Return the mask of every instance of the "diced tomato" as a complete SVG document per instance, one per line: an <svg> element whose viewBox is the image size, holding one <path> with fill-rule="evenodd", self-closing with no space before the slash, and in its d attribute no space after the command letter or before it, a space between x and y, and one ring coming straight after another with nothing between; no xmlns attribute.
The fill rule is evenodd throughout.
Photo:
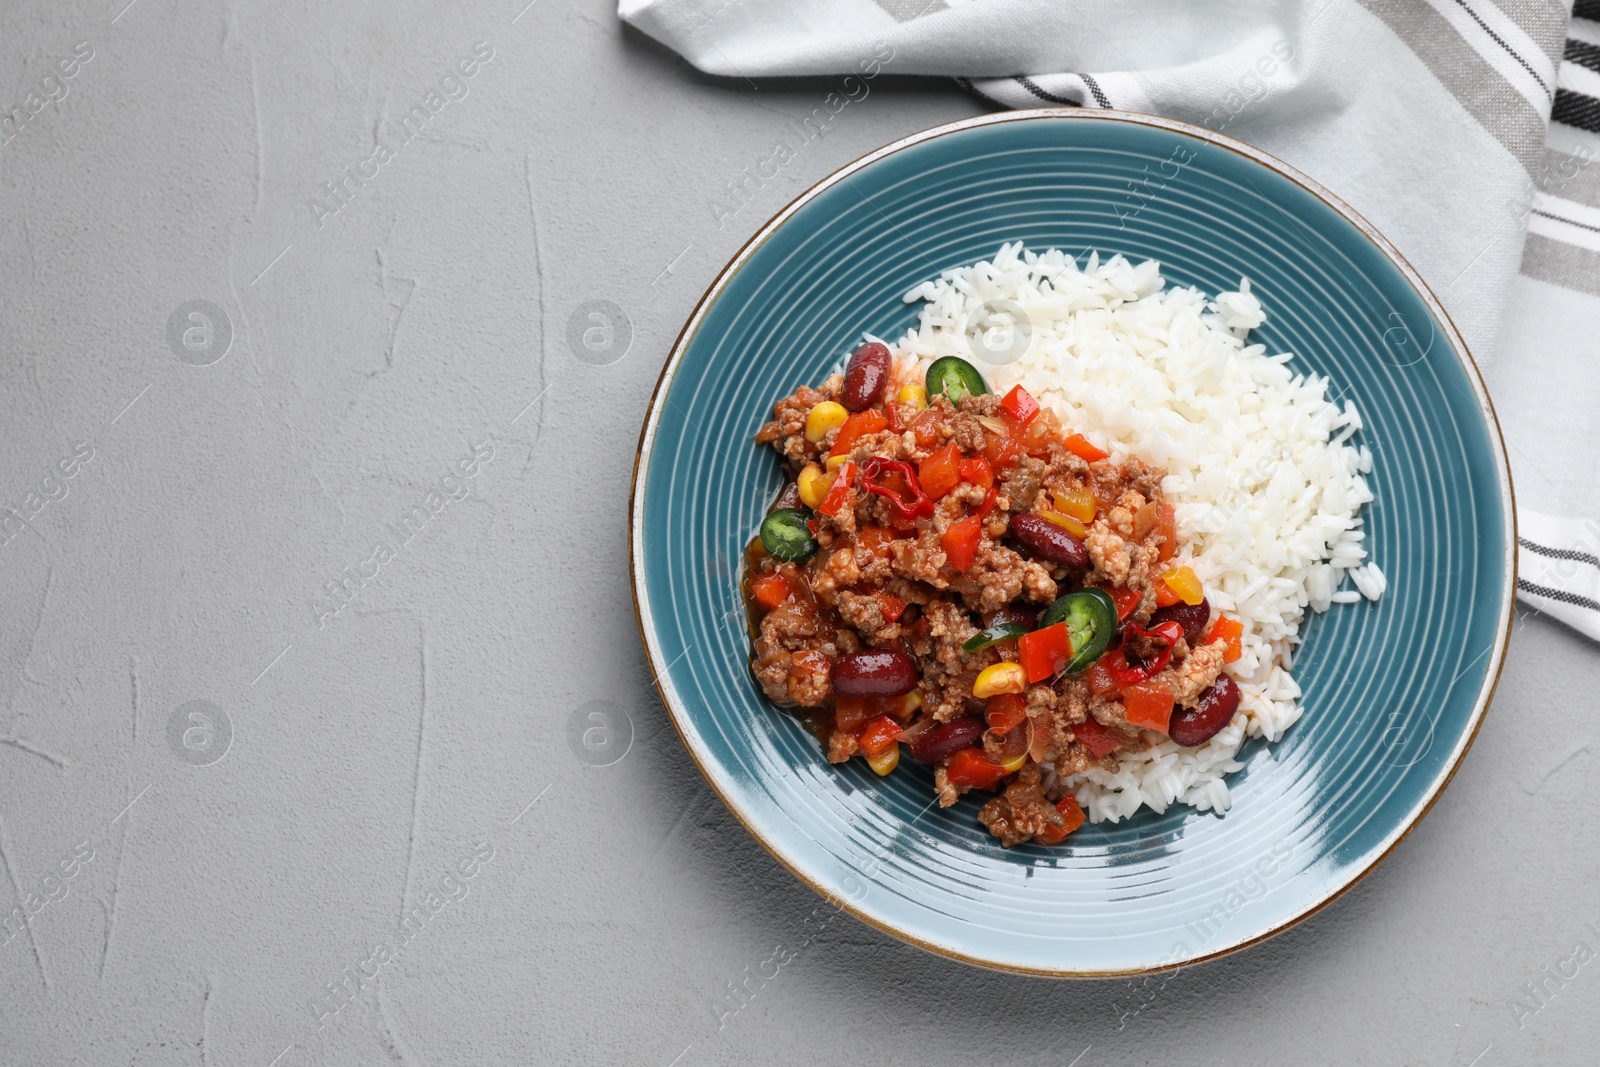
<svg viewBox="0 0 1600 1067"><path fill-rule="evenodd" d="M919 446L923 448L930 448L939 439L939 430L945 420L941 412L932 408L924 410L915 417L911 424L911 429Z"/></svg>
<svg viewBox="0 0 1600 1067"><path fill-rule="evenodd" d="M997 472L1009 469L1019 455L1026 451L1025 428L1009 417L1003 415L1000 420L1005 428L1004 432L998 434L991 432L986 434L985 455L993 470Z"/></svg>
<svg viewBox="0 0 1600 1067"><path fill-rule="evenodd" d="M789 599L793 592L792 583L780 573L769 573L755 579L751 586L752 594L757 603L769 610Z"/></svg>
<svg viewBox="0 0 1600 1067"><path fill-rule="evenodd" d="M837 514L844 504L855 478L856 467L853 462L847 461L838 468L833 482L821 505L817 509L819 513L831 517Z"/></svg>
<svg viewBox="0 0 1600 1067"><path fill-rule="evenodd" d="M1179 602L1181 598L1164 582L1159 581L1154 584L1155 602L1158 607L1170 606Z"/></svg>
<svg viewBox="0 0 1600 1067"><path fill-rule="evenodd" d="M857 546L864 548L876 555L881 555L888 551L887 546L899 537L895 531L885 527L874 525L865 525L860 528L857 534L856 541Z"/></svg>
<svg viewBox="0 0 1600 1067"><path fill-rule="evenodd" d="M1161 504L1154 531L1164 538L1158 551L1158 561L1166 561L1176 553L1177 541L1175 519L1175 512L1170 504Z"/></svg>
<svg viewBox="0 0 1600 1067"><path fill-rule="evenodd" d="M1139 606L1142 601L1142 593L1138 590L1126 587L1119 587L1108 590L1117 608L1119 622L1126 621Z"/></svg>
<svg viewBox="0 0 1600 1067"><path fill-rule="evenodd" d="M1006 775L1004 767L991 759L978 748L970 747L959 750L950 757L945 766L947 780L954 785L971 788L990 789Z"/></svg>
<svg viewBox="0 0 1600 1067"><path fill-rule="evenodd" d="M1025 442L1030 454L1041 456L1047 454L1049 446L1061 440L1061 427L1059 421L1051 411L1043 410L1026 425Z"/></svg>
<svg viewBox="0 0 1600 1067"><path fill-rule="evenodd" d="M1109 454L1094 445L1080 433L1075 433L1068 436L1063 443L1067 449L1087 462L1095 462L1109 458Z"/></svg>
<svg viewBox="0 0 1600 1067"><path fill-rule="evenodd" d="M1019 694L1003 694L988 698L985 707L985 716L990 729L1002 735L1023 724L1028 719L1026 698Z"/></svg>
<svg viewBox="0 0 1600 1067"><path fill-rule="evenodd" d="M923 491L929 499L937 500L955 488L960 482L960 450L953 442L929 455L919 463L918 479Z"/></svg>
<svg viewBox="0 0 1600 1067"><path fill-rule="evenodd" d="M1084 677L1091 690L1095 695L1103 697L1113 695L1118 691L1119 687L1109 666L1103 662L1097 662L1085 672Z"/></svg>
<svg viewBox="0 0 1600 1067"><path fill-rule="evenodd" d="M993 471L986 459L981 457L970 459L962 459L959 463L958 467L961 480L988 489L992 487L994 483Z"/></svg>
<svg viewBox="0 0 1600 1067"><path fill-rule="evenodd" d="M1097 759L1102 758L1127 741L1125 736L1101 724L1091 717L1082 723L1074 724L1071 728L1077 740L1084 744Z"/></svg>
<svg viewBox="0 0 1600 1067"><path fill-rule="evenodd" d="M1001 402L1002 409L1019 423L1025 426L1033 420L1040 412L1040 405L1021 385L1017 385L1005 395Z"/></svg>
<svg viewBox="0 0 1600 1067"><path fill-rule="evenodd" d="M1065 621L1023 635L1018 639L1019 661L1023 667L1029 684L1036 684L1054 676L1066 667L1074 654Z"/></svg>
<svg viewBox="0 0 1600 1067"><path fill-rule="evenodd" d="M888 428L888 421L882 413L873 408L849 415L839 430L830 454L836 456L847 454L861 437L880 432Z"/></svg>
<svg viewBox="0 0 1600 1067"><path fill-rule="evenodd" d="M899 741L901 734L901 726L892 718L885 715L869 720L862 729L858 739L860 748L870 757L879 756Z"/></svg>
<svg viewBox="0 0 1600 1067"><path fill-rule="evenodd" d="M890 594L879 592L876 596L882 614L885 620L891 623L896 622L908 607L906 602Z"/></svg>
<svg viewBox="0 0 1600 1067"><path fill-rule="evenodd" d="M1226 650L1224 654L1224 663L1231 663L1242 657L1242 643L1243 623L1220 615L1213 623L1204 639L1204 643L1210 643L1220 638L1226 642Z"/></svg>
<svg viewBox="0 0 1600 1067"><path fill-rule="evenodd" d="M1163 732L1167 731L1174 704L1174 695L1165 685L1150 681L1145 681L1123 689L1123 701L1127 719L1130 724Z"/></svg>
<svg viewBox="0 0 1600 1067"><path fill-rule="evenodd" d="M969 516L951 525L941 536L941 546L945 552L950 566L959 573L964 573L974 562L981 538L982 531L981 520L975 516Z"/></svg>

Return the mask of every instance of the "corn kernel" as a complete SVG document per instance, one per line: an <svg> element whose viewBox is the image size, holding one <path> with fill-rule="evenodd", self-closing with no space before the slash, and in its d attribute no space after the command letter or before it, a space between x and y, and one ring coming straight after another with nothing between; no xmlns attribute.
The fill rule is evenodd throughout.
<svg viewBox="0 0 1600 1067"><path fill-rule="evenodd" d="M896 769L900 756L900 747L898 743L886 749L877 756L868 756L868 762L874 772L880 776L886 776Z"/></svg>
<svg viewBox="0 0 1600 1067"><path fill-rule="evenodd" d="M913 690L901 698L902 702L900 710L894 714L902 721L907 721L917 709L923 705L923 699L918 690Z"/></svg>
<svg viewBox="0 0 1600 1067"><path fill-rule="evenodd" d="M1014 773L1022 768L1027 761L1028 757L1028 752L1024 751L1010 759L1001 761L1001 765L1007 774Z"/></svg>
<svg viewBox="0 0 1600 1067"><path fill-rule="evenodd" d="M814 510L821 505L831 485L831 480L816 463L808 463L802 470L797 479L799 495L805 506Z"/></svg>
<svg viewBox="0 0 1600 1067"><path fill-rule="evenodd" d="M849 455L841 455L839 456L829 456L825 461L826 469L830 474L838 470L842 465L850 460Z"/></svg>
<svg viewBox="0 0 1600 1067"><path fill-rule="evenodd" d="M983 699L1004 694L1022 694L1026 686L1026 675L1022 666L1014 662L1001 662L985 668L980 673L974 683L973 692L974 697Z"/></svg>
<svg viewBox="0 0 1600 1067"><path fill-rule="evenodd" d="M919 412L928 406L925 386L912 384L904 386L898 391L897 397L898 403L913 405Z"/></svg>
<svg viewBox="0 0 1600 1067"><path fill-rule="evenodd" d="M1044 511L1039 514L1044 518L1062 527L1081 540L1087 537L1088 531L1084 524L1075 518L1054 511Z"/></svg>
<svg viewBox="0 0 1600 1067"><path fill-rule="evenodd" d="M1096 511L1095 499L1091 491L1086 487L1054 492L1053 497L1058 511L1083 523L1093 522Z"/></svg>
<svg viewBox="0 0 1600 1067"><path fill-rule="evenodd" d="M1162 580L1175 595L1188 605L1197 605L1205 598L1201 581L1189 566L1181 566L1171 569L1162 575Z"/></svg>
<svg viewBox="0 0 1600 1067"><path fill-rule="evenodd" d="M821 401L810 410L805 420L804 437L813 444L820 442L828 432L843 424L849 414L843 405L833 401Z"/></svg>

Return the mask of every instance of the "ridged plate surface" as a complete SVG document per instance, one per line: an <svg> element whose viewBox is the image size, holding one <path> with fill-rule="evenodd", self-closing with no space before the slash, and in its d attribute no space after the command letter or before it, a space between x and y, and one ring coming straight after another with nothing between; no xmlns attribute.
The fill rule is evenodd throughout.
<svg viewBox="0 0 1600 1067"><path fill-rule="evenodd" d="M767 225L725 270L688 323L663 373L642 433L631 518L633 580L640 626L668 713L708 780L750 832L797 875L865 920L932 950L1003 969L1081 976L1135 972L1216 955L1261 939L1317 909L1373 867L1426 811L1470 744L1497 679L1511 612L1514 537L1507 463L1486 394L1458 335L1417 277L1373 231L1311 182L1255 150L1184 124L1123 113L1052 111L991 116L908 137L828 178ZM1341 606L1309 622L1295 673L1305 692L1305 716L1278 745L1248 744L1223 818L1182 807L1076 833L1067 847L1002 849L977 825L972 798L947 811L931 807L930 774L911 764L880 780L859 760L831 767L804 728L764 700L747 667L749 646L736 584L740 553L782 480L775 455L750 441L780 395L820 379L865 330L893 338L915 320L901 294L944 268L992 256L1002 242L1021 239L1034 248L1160 259L1167 280L1216 293L1250 277L1269 319L1254 339L1297 356L1295 367L1332 376L1335 393L1358 404L1376 460L1364 529L1391 586L1381 603Z"/></svg>

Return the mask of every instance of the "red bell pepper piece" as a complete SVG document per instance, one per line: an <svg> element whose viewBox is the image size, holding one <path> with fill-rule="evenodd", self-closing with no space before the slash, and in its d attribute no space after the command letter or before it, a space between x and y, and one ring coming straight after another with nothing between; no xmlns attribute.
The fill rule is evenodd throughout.
<svg viewBox="0 0 1600 1067"><path fill-rule="evenodd" d="M1182 625L1170 620L1147 631L1130 622L1124 626L1124 633L1146 638L1160 638L1166 642L1166 647L1147 660L1137 665L1129 663L1123 650L1119 649L1102 660L1108 667L1117 684L1124 689L1149 679L1165 668L1170 661L1174 645L1183 635Z"/></svg>
<svg viewBox="0 0 1600 1067"><path fill-rule="evenodd" d="M1084 676L1092 692L1097 696L1105 697L1115 694L1120 689L1107 663L1108 654L1085 672Z"/></svg>
<svg viewBox="0 0 1600 1067"><path fill-rule="evenodd" d="M1142 602L1142 593L1138 590L1126 587L1120 587L1108 590L1117 608L1119 622L1126 621Z"/></svg>
<svg viewBox="0 0 1600 1067"><path fill-rule="evenodd" d="M945 552L950 566L959 573L964 573L974 562L982 534L981 518L974 516L970 516L953 523L941 536L941 546Z"/></svg>
<svg viewBox="0 0 1600 1067"><path fill-rule="evenodd" d="M888 428L888 422L885 416L874 408L869 409L849 415L839 430L830 454L836 456L847 454L861 437L880 432Z"/></svg>
<svg viewBox="0 0 1600 1067"><path fill-rule="evenodd" d="M1033 420L1040 412L1040 405L1021 385L1017 385L1005 395L1001 402L1002 409L1019 423L1025 426Z"/></svg>
<svg viewBox="0 0 1600 1067"><path fill-rule="evenodd" d="M990 789L1006 775L1004 767L993 760L975 746L959 750L950 757L945 766L947 780L954 785L971 788Z"/></svg>
<svg viewBox="0 0 1600 1067"><path fill-rule="evenodd" d="M886 500L893 514L906 523L933 514L935 505L924 492L912 467L908 462L871 457L864 462L862 469L864 488L870 493Z"/></svg>
<svg viewBox="0 0 1600 1067"><path fill-rule="evenodd" d="M849 492L856 473L856 467L853 462L847 461L835 472L835 477L822 503L817 509L819 513L831 517L837 514L844 504Z"/></svg>
<svg viewBox="0 0 1600 1067"><path fill-rule="evenodd" d="M1087 462L1095 462L1109 458L1109 454L1095 446L1081 434L1075 433L1068 436L1063 443L1066 448Z"/></svg>
<svg viewBox="0 0 1600 1067"><path fill-rule="evenodd" d="M1123 691L1123 701L1127 719L1130 724L1163 732L1167 731L1174 705L1174 695L1166 686L1152 681L1147 681L1130 686Z"/></svg>
<svg viewBox="0 0 1600 1067"><path fill-rule="evenodd" d="M901 727L895 720L885 714L866 722L858 738L859 747L870 757L877 757L899 741L901 736Z"/></svg>
<svg viewBox="0 0 1600 1067"><path fill-rule="evenodd" d="M980 522L987 518L996 505L997 501L997 494L995 489L990 488L987 492L975 516Z"/></svg>
<svg viewBox="0 0 1600 1067"><path fill-rule="evenodd" d="M960 450L953 442L920 460L918 477L922 489L931 500L938 500L956 487L960 481Z"/></svg>
<svg viewBox="0 0 1600 1067"><path fill-rule="evenodd" d="M1220 638L1226 642L1226 650L1224 656L1224 663L1231 663L1242 657L1242 640L1243 624L1237 620L1219 616L1212 625L1209 631L1203 639L1204 643L1210 643Z"/></svg>
<svg viewBox="0 0 1600 1067"><path fill-rule="evenodd" d="M885 413L888 430L896 434L905 432L905 426L900 415L897 404L890 400L885 406Z"/></svg>
<svg viewBox="0 0 1600 1067"><path fill-rule="evenodd" d="M898 621L908 606L905 601L886 593L877 593L876 597L882 614L885 620L891 623Z"/></svg>
<svg viewBox="0 0 1600 1067"><path fill-rule="evenodd" d="M1073 657L1073 650L1065 621L1023 635L1018 639L1019 661L1023 667L1029 684L1036 684L1054 676L1064 669Z"/></svg>
<svg viewBox="0 0 1600 1067"><path fill-rule="evenodd" d="M1074 831L1083 825L1086 820L1086 816L1074 795L1068 794L1056 803L1057 810L1062 814L1064 821L1062 827L1048 826L1033 837L1036 842L1046 845L1058 844Z"/></svg>

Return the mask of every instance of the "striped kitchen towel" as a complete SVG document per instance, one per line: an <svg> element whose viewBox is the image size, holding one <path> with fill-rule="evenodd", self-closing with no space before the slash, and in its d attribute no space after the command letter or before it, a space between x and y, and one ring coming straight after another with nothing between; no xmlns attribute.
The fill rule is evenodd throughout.
<svg viewBox="0 0 1600 1067"><path fill-rule="evenodd" d="M1524 603L1600 639L1600 488L1594 475L1600 398L1600 0L1498 0L1305 0L1301 2L1188 4L1147 0L620 0L619 16L707 72L751 83L762 77L886 72L950 76L991 107L1111 107L1172 116L1260 146L1339 193L1392 240L1443 301L1483 368L1509 446L1521 528L1518 594Z"/></svg>

